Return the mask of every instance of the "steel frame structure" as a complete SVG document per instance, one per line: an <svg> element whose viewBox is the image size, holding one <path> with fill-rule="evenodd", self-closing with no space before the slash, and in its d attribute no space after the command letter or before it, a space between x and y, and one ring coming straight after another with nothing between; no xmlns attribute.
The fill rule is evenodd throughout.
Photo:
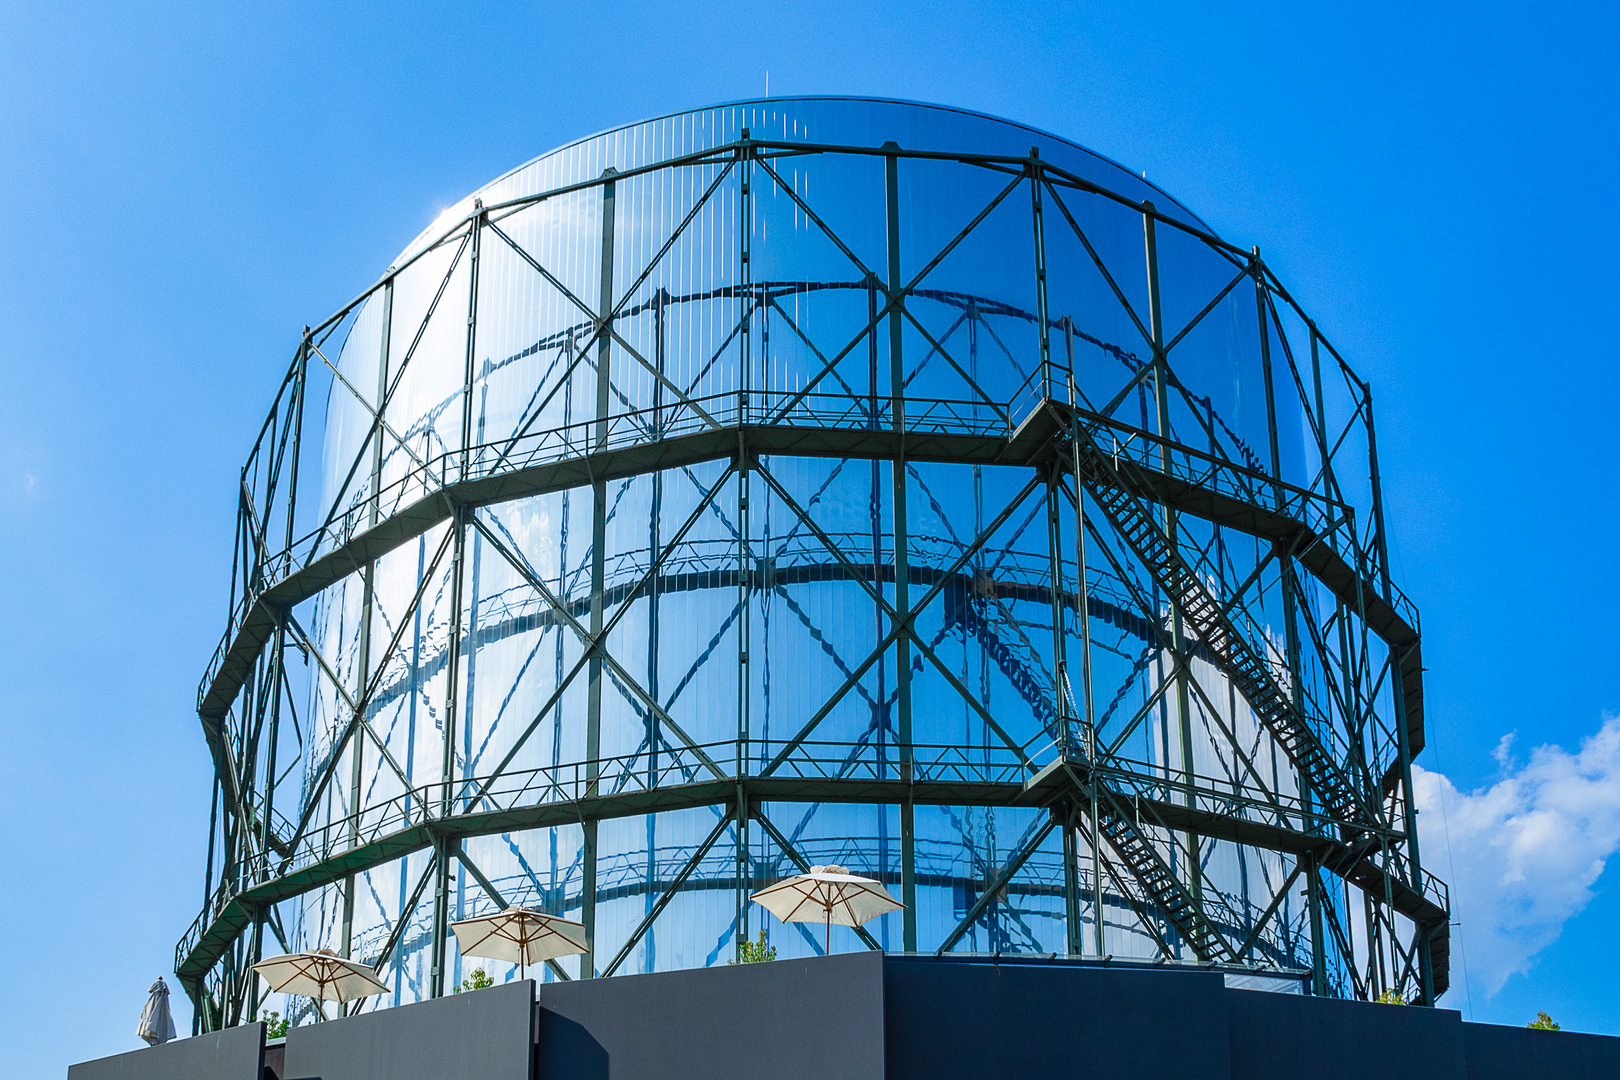
<svg viewBox="0 0 1620 1080"><path fill-rule="evenodd" d="M724 145L469 211L328 320L305 330L242 474L229 626L199 688L198 711L216 770L203 910L177 946L175 968L205 1030L255 1017L260 1003L251 965L270 943L289 949L288 906L323 888L343 897L341 948L388 969L415 935L432 956L428 995L445 992L453 893L474 886L497 905L509 900L463 846L467 839L546 828L580 830L580 882L556 905L578 911L593 937L579 977L617 974L683 888L733 891L737 939L748 933L747 893L778 871L809 864L775 807L870 803L897 809L903 950L947 953L971 935L997 951L1049 951L1018 928L1020 896L1060 900L1065 953L1101 958L1123 918L1165 959L1246 971L1306 969L1312 992L1370 999L1390 988L1430 1005L1448 986L1446 888L1420 867L1409 764L1424 742L1418 615L1390 578L1370 392L1258 256L1040 158L750 138L747 130ZM575 324L539 343L596 390L582 421L541 425L537 408L509 438L475 438L479 387L500 361L478 360L479 267L497 246L578 308ZM736 281L696 295L643 287L702 209L724 194L747 222L751 195L768 183L848 260L845 280L751 280L751 228L737 229ZM698 663L737 665L736 737L703 742L684 731L653 662L616 655L611 635L635 604L656 628L659 599L696 589L734 595L737 656L711 646ZM458 750L458 719L480 646L536 627L557 639L558 686L496 767L471 776ZM1176 376L1177 347L1219 305L1248 294L1266 369L1268 447L1253 449ZM750 735L748 625L768 599L784 606L832 656L845 681L786 737ZM374 726L407 626L431 604L435 568L446 568L449 615L432 662L445 672L439 775L421 783ZM917 273L900 272L898 170L911 161L946 161L999 176L1000 193ZM389 402L453 280L468 288L464 382L442 404L462 411L459 446L390 424ZM887 262L869 266L781 173L785 162L813 156L871 159L883 167ZM928 275L996 209L1017 206L1033 235L1034 309L928 285ZM513 237L513 218L564 195L602 207L602 287L593 305ZM829 531L778 464L798 458L866 469L892 500L892 544ZM668 314L687 304L731 305L743 376L733 391L705 395L668 377ZM964 872L918 863L917 807L1040 808L1034 826ZM615 194L634 178L671 171L699 178L690 214L616 289ZM568 574L542 574L494 511L511 501L568 491L590 502L593 540ZM918 468L931 462L1019 477L1012 498L984 498L942 556L908 532L907 496L934 499ZM639 876L599 878L600 823L701 807L713 812L713 830ZM1139 337L1122 345L1088 332L1079 313L1050 310L1046 250L1054 231L1087 253ZM371 420L337 498L309 499L308 399L323 386L360 401ZM641 557L609 567L604 540L618 483L691 484L687 518L671 533L655 517ZM1225 258L1231 278L1188 323L1166 325L1157 252L1167 229ZM794 601L796 586L840 580L874 610L877 632L864 656L841 656ZM1147 310L1132 300L1069 204L1103 199L1140 217ZM327 354L365 304L381 305L384 335L414 335L399 367L358 388ZM923 673L949 687L990 735L982 746L919 744L912 739L912 679ZM578 679L588 688L582 755L517 770L519 749ZM405 859L413 885L385 938L358 941L352 923L358 874ZM784 301L816 289L866 296L866 325L837 349L816 345ZM326 656L307 611L341 582L364 590L357 664ZM978 355L1008 323L1034 329L1039 355L1015 394L992 393L976 379ZM1234 897L1209 884L1202 869L1217 845L1271 854L1284 867L1266 895ZM427 565L408 609L371 624L378 560L415 541ZM813 351L821 370L796 390L751 386L747 373L776 330ZM940 644L958 638L1020 693L1039 730L1016 730ZM418 325L390 326L395 281L412 263L436 253L448 261L435 297ZM1284 481L1274 389L1297 394L1317 467L1308 484ZM874 672L886 672L865 737L818 742L821 723ZM964 896L960 920L941 940L918 941L917 888L944 882ZM599 730L603 694L631 701L647 732L634 754L602 754ZM646 895L646 916L623 941L597 942L595 908L617 889ZM1111 402L1089 401L1076 379L1076 349L1100 350L1129 376ZM479 599L468 562L499 559L522 581L522 596ZM949 365L971 392L959 401L907 393L924 364ZM731 550L694 557L687 541L699 519L725 512ZM400 782L398 795L368 803L360 794L361 747ZM788 515L788 539L765 543L750 525L750 495ZM1195 773L1191 715L1219 740L1223 776ZM1092 655L1109 648L1131 661L1123 686L1097 686ZM315 693L340 702L347 719L323 742L310 716ZM1161 721L1170 736L1158 761L1129 758L1131 741ZM1052 639L1037 644L1013 603L1045 608ZM653 400L634 404L621 387L630 372L649 381ZM1246 565L1222 555L1232 536L1262 552ZM873 375L855 386L840 365L866 355ZM1159 672L1145 701L1126 693L1147 670ZM1348 492L1343 478L1366 470L1369 499ZM929 329L922 308L952 313L949 330ZM1236 731L1240 701L1259 734ZM1018 544L1045 531L1039 559Z"/></svg>

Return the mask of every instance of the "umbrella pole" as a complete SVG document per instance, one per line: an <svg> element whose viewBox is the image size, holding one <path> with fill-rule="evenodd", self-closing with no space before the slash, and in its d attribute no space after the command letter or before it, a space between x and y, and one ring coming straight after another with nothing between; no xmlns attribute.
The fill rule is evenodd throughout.
<svg viewBox="0 0 1620 1080"><path fill-rule="evenodd" d="M830 912L831 910L830 905L826 908L826 936L825 955L830 956Z"/></svg>

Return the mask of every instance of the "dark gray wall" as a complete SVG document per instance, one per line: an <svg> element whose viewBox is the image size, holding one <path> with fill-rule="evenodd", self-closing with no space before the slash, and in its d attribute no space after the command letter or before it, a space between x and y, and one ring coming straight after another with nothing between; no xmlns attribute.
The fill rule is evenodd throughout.
<svg viewBox="0 0 1620 1080"><path fill-rule="evenodd" d="M531 1080L534 982L522 981L347 1018L292 1028L286 1037L285 1080L449 1080Z"/></svg>
<svg viewBox="0 0 1620 1080"><path fill-rule="evenodd" d="M537 1080L829 1080L884 1080L883 957L873 952L564 983L545 983L540 987Z"/></svg>
<svg viewBox="0 0 1620 1080"><path fill-rule="evenodd" d="M1453 1012L1226 989L1218 972L948 960L858 954L543 985L525 982L293 1029L286 1040L285 1080L805 1080L988 1080L992 1078L1116 1080L1559 1080L1620 1079L1620 1038L1465 1023ZM252 1024L71 1067L68 1080L260 1080L264 1027Z"/></svg>
<svg viewBox="0 0 1620 1080"><path fill-rule="evenodd" d="M983 1080L999 1077L1039 1080L1074 1077L1107 1080L1228 1080L1227 1031L1223 978L1205 971L1082 968L1062 965L994 964L890 957L885 969L886 1041L889 1080Z"/></svg>
<svg viewBox="0 0 1620 1080"><path fill-rule="evenodd" d="M1467 1064L1468 1080L1596 1080L1620 1076L1620 1038L1468 1023L1462 1025Z"/></svg>
<svg viewBox="0 0 1620 1080"><path fill-rule="evenodd" d="M264 1031L263 1024L254 1023L71 1066L68 1071L68 1080L260 1080Z"/></svg>
<svg viewBox="0 0 1620 1080"><path fill-rule="evenodd" d="M1413 1080L1466 1080L1460 1014L1447 1010L1399 1006L1231 989L1227 994L1232 1080Z"/></svg>

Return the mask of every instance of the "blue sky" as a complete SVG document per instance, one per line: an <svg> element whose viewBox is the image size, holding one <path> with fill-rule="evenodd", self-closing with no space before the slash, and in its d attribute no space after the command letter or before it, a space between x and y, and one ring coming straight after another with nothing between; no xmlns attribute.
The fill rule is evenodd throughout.
<svg viewBox="0 0 1620 1080"><path fill-rule="evenodd" d="M1396 568L1423 612L1430 734L1422 827L1427 864L1453 883L1461 940L1448 1005L1478 1020L1522 1024L1543 1008L1571 1029L1620 1033L1620 990L1612 976L1620 908L1612 856L1620 838L1620 701L1608 623L1616 606L1616 289L1615 8L1592 5L1364 5L1319 14L1302 5L878 3L461 6L408 3L354 10L328 4L0 4L0 631L0 962L0 1033L17 1076L61 1076L67 1062L131 1048L142 996L200 906L208 759L192 707L196 682L224 624L236 472L299 332L361 290L444 205L551 146L620 122L764 91L847 92L941 101L1004 115L1064 134L1145 173L1239 246L1255 245L1375 390Z"/></svg>

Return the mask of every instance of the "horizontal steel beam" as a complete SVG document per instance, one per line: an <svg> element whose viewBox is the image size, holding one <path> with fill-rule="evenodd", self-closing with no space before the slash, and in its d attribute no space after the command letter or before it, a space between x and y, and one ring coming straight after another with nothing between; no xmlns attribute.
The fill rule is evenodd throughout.
<svg viewBox="0 0 1620 1080"><path fill-rule="evenodd" d="M454 839L575 825L584 820L607 820L645 814L734 804L739 795L752 803L898 804L907 800L924 805L1029 806L1032 801L1024 783L851 778L845 779L774 776L707 781L617 794L607 794L421 821L257 884L227 899L188 951L177 957L176 972L184 986L196 985L261 909L433 846L435 838ZM1190 808L1179 801L1139 798L1140 809L1169 828L1264 849L1311 856L1381 901L1386 887L1385 874L1340 841L1254 821L1246 818ZM1421 925L1438 925L1437 934L1445 934L1446 911L1396 877L1387 878L1395 909Z"/></svg>
<svg viewBox="0 0 1620 1080"><path fill-rule="evenodd" d="M889 460L903 453L912 462L1026 465L1050 455L1070 422L1050 400L1010 434L990 434L739 424L562 458L449 485L428 494L283 578L254 598L199 699L198 710L213 747L218 726L251 671L252 663L273 634L280 613L332 586L365 565L450 519L452 505L483 506L579 487L600 478L612 480L734 457L738 453L833 458ZM1362 580L1333 548L1297 519L1170 475L1148 473L1146 495L1177 511L1293 547L1308 570L1340 598L1365 609L1369 627L1401 655L1410 744L1422 747L1421 672L1417 632L1369 581Z"/></svg>

